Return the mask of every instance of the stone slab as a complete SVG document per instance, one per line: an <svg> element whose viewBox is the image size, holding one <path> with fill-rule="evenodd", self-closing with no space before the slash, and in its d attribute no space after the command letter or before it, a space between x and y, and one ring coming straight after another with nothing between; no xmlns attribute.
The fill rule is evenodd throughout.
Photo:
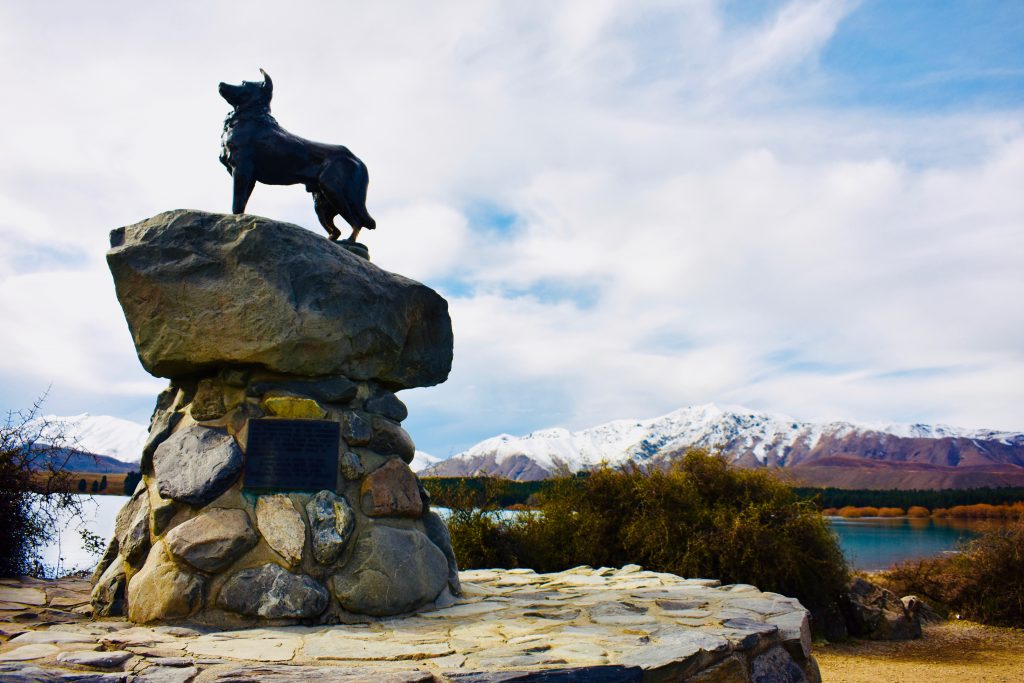
<svg viewBox="0 0 1024 683"><path fill-rule="evenodd" d="M715 681L821 681L807 638L807 613L798 602L745 587L718 586L709 580L692 580L644 570L579 567L555 574L538 574L530 570L481 570L460 572L465 598L445 601L446 607L391 617L367 618L363 623L309 626L276 626L219 632L178 626L132 627L117 621L84 619L47 630L30 630L0 648L0 666L37 667L56 681L69 672L70 656L61 652L103 647L134 654L129 664L138 680L168 683L223 683L304 681L387 683L391 681L536 682L693 680L708 683ZM680 614L696 600L707 615L696 625ZM98 660L111 652L89 652L74 655ZM269 595L272 591L254 586L253 593Z"/></svg>

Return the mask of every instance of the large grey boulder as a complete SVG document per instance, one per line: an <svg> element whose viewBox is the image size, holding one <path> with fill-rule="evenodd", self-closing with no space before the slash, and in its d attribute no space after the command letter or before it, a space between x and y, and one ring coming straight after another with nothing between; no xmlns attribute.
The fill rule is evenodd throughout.
<svg viewBox="0 0 1024 683"><path fill-rule="evenodd" d="M922 631L919 614L911 612L895 594L858 576L850 583L847 594L843 596L842 606L849 633L854 636L877 640L907 640L921 637Z"/></svg>
<svg viewBox="0 0 1024 683"><path fill-rule="evenodd" d="M378 616L396 615L414 610L436 599L448 582L448 563L443 553L423 533L413 529L400 529L374 524L364 530L356 542L352 558L347 562L346 570L333 576L333 591L342 607L350 612Z"/></svg>
<svg viewBox="0 0 1024 683"><path fill-rule="evenodd" d="M444 521L436 512L428 511L422 518L427 536L445 555L448 565L448 582L451 592L455 595L461 595L461 586L457 561L452 547L450 534Z"/></svg>
<svg viewBox="0 0 1024 683"><path fill-rule="evenodd" d="M261 365L275 372L310 376L343 375L356 380L375 380L394 390L443 383L451 369L453 337L446 301L429 287L383 270L326 239L298 226L249 215L225 215L177 209L113 231L107 261L142 364L152 375L176 377L230 364Z"/></svg>
<svg viewBox="0 0 1024 683"><path fill-rule="evenodd" d="M193 425L175 433L157 447L153 460L155 477L160 496L200 507L210 502L226 490L237 478L242 468L243 456L234 438L222 430Z"/></svg>
<svg viewBox="0 0 1024 683"><path fill-rule="evenodd" d="M329 596L325 588L309 576L293 574L273 562L261 566L240 571L231 577L222 588L217 601L219 606L237 613L269 619L286 618L311 618L323 612L329 601Z"/></svg>

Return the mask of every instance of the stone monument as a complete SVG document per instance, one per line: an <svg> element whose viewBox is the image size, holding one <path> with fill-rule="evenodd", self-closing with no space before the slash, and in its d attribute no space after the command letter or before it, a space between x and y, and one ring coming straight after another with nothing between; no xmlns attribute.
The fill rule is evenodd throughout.
<svg viewBox="0 0 1024 683"><path fill-rule="evenodd" d="M157 400L141 462L142 481L117 517L115 534L96 573L92 600L96 616L121 614L138 623L186 620L220 626L298 623L345 623L449 604L460 591L457 566L444 522L430 510L428 497L410 466L415 444L401 425L408 412L394 391L443 383L451 369L453 336L445 299L424 285L380 269L361 256L297 226L250 215L221 215L178 209L112 232L107 260L141 363L151 374L171 380Z"/></svg>

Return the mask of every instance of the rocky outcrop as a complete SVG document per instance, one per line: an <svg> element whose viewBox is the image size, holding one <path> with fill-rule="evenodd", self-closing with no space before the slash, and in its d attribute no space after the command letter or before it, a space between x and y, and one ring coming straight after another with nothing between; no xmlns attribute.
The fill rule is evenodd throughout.
<svg viewBox="0 0 1024 683"><path fill-rule="evenodd" d="M858 577L852 581L842 601L841 606L849 635L876 640L903 640L920 638L922 634L920 618L916 610L910 609L893 593L862 578Z"/></svg>
<svg viewBox="0 0 1024 683"><path fill-rule="evenodd" d="M445 300L426 286L385 271L299 226L249 215L223 215L181 210L168 212L112 232L107 261L143 366L154 375L175 378L231 364L255 365L284 374L311 376L341 375L354 380L374 380L395 389L435 385L446 380L452 361L452 330Z"/></svg>
<svg viewBox="0 0 1024 683"><path fill-rule="evenodd" d="M118 517L116 532L95 578L91 604L98 615L122 614L142 623L182 620L217 626L354 621L371 616L394 615L450 600L459 590L457 564L443 522L430 515L422 485L407 465L416 452L412 439L401 425L409 411L393 390L443 382L452 364L452 337L446 302L429 288L385 271L298 227L249 216L223 216L179 210L113 232L108 261L142 363L152 373L172 378L170 386L158 396L141 462L142 483Z"/></svg>

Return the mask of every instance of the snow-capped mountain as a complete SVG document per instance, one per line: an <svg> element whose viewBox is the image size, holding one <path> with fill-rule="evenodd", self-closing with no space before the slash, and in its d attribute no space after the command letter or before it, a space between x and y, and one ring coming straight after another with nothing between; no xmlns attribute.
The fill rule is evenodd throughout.
<svg viewBox="0 0 1024 683"><path fill-rule="evenodd" d="M662 465L694 446L721 451L739 466L793 468L803 479L843 486L849 474L834 469L869 464L895 466L903 477L912 467L922 471L922 488L949 483L942 470L956 468L962 474L983 475L984 485L1007 485L1006 477L1024 484L1024 434L917 424L857 425L845 422L812 423L738 407L723 408L710 404L681 409L657 418L641 420L619 420L576 432L558 428L537 431L520 438L504 434L485 441L422 472L427 476L498 476L520 480L544 479L561 470L576 472L606 463L615 467L629 461Z"/></svg>
<svg viewBox="0 0 1024 683"><path fill-rule="evenodd" d="M65 417L49 416L41 418L45 422L63 425L64 444L92 454L108 456L123 462L135 463L140 460L143 447L148 435L148 427L132 421L110 416L84 413L79 415Z"/></svg>
<svg viewBox="0 0 1024 683"><path fill-rule="evenodd" d="M416 450L413 460L409 465L413 472L418 473L432 466L441 461L441 459L437 457L422 451Z"/></svg>

